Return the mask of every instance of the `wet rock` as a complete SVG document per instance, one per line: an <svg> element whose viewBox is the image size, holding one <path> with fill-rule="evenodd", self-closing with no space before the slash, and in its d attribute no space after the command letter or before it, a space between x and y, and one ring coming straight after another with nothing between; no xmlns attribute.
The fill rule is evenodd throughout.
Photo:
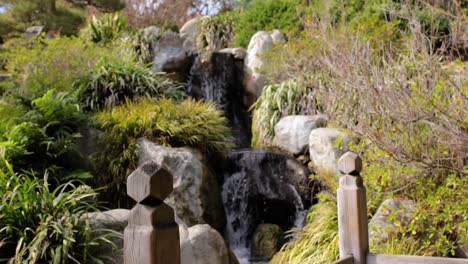
<svg viewBox="0 0 468 264"><path fill-rule="evenodd" d="M190 227L194 225L207 223L218 230L222 230L225 222L219 187L217 179L210 171L205 162L205 159L199 151L188 148L166 148L144 139L140 139L138 143L139 147L138 151L139 161L139 165L151 159L165 168L174 175L173 193L164 201L174 209L178 220Z"/></svg>
<svg viewBox="0 0 468 264"><path fill-rule="evenodd" d="M281 247L283 238L283 232L278 225L270 224L260 224L256 229L253 236L252 249L252 258L255 260L268 261L278 252Z"/></svg>
<svg viewBox="0 0 468 264"><path fill-rule="evenodd" d="M288 230L294 226L301 226L305 213L305 209L310 206L311 194L308 169L294 159L284 155L260 150L232 150L228 155L221 168L224 179L222 194L227 223L227 236L231 247L237 253L243 248L250 248L250 243L255 229L259 224L267 222L278 225L284 230Z"/></svg>
<svg viewBox="0 0 468 264"><path fill-rule="evenodd" d="M295 155L302 153L306 150L309 144L309 137L310 133L313 129L326 126L327 122L326 118L322 115L309 116L299 115L292 116L288 116L281 118L279 122L275 125L274 129L275 133L274 144L281 149Z"/></svg>
<svg viewBox="0 0 468 264"><path fill-rule="evenodd" d="M234 136L235 144L239 147L246 147L250 145L251 138L250 119L246 108L243 101L242 74L242 62L235 59L233 53L215 52L205 61L200 56L196 58L190 72L190 78L188 84L188 93L195 98L213 102L224 112Z"/></svg>

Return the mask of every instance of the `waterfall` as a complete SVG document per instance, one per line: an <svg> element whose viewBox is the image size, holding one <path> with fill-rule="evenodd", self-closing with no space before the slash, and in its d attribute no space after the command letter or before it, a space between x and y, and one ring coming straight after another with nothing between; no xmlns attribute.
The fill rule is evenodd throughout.
<svg viewBox="0 0 468 264"><path fill-rule="evenodd" d="M251 240L256 227L262 223L270 223L279 225L284 230L288 230L293 227L299 228L303 226L306 211L304 206L303 199L298 191L297 178L307 177L306 169L296 165L292 166L295 170L291 170L291 160L288 156L256 150L238 150L231 152L223 167L224 175L224 183L222 187L222 198L226 215L226 236L231 248L238 258L241 264L260 263L250 261L250 254Z"/></svg>
<svg viewBox="0 0 468 264"><path fill-rule="evenodd" d="M196 58L191 68L190 73L187 90L188 94L197 99L202 99L213 102L224 112L234 136L235 142L238 147L246 147L250 145L251 136L250 127L250 119L243 102L242 69L242 61L236 60L232 54L226 53L214 52L208 59L201 55Z"/></svg>

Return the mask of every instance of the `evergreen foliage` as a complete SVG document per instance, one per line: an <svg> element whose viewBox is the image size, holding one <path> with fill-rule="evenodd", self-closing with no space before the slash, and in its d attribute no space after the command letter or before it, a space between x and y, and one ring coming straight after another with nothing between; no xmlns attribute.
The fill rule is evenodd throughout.
<svg viewBox="0 0 468 264"><path fill-rule="evenodd" d="M226 124L226 120L221 111L217 110L214 105L190 99L177 103L173 100L164 98L158 101L148 98L143 98L135 102L129 101L122 105L98 113L95 120L97 127L103 131L100 140L100 146L95 157L99 186L108 186L107 192L113 195L113 201L125 201L125 179L137 166L136 148L138 139L144 137L165 146L178 147L188 146L196 148L208 153L219 153L232 146L231 141L231 133Z"/></svg>

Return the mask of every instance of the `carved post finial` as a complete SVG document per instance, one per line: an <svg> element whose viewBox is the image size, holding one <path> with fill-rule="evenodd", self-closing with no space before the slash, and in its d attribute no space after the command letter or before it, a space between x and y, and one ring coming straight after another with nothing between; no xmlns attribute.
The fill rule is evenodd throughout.
<svg viewBox="0 0 468 264"><path fill-rule="evenodd" d="M359 174L362 170L362 160L358 154L349 151L342 155L338 161L338 168L341 173L351 175L358 176Z"/></svg>
<svg viewBox="0 0 468 264"><path fill-rule="evenodd" d="M344 174L340 179L339 183L339 187L337 191L338 215L339 235L339 243L340 257L344 258L345 256L352 255L355 264L366 264L366 258L368 251L368 234L366 196L366 190L362 183L362 179L359 175L362 169L362 159L355 153L351 152L347 152L338 160L338 168L340 172Z"/></svg>
<svg viewBox="0 0 468 264"><path fill-rule="evenodd" d="M163 202L170 194L173 190L173 175L153 161L148 161L136 169L127 179L127 194L138 203L135 207L131 210L127 226L124 232L124 264L180 264L180 246L178 225L175 223L174 210Z"/></svg>

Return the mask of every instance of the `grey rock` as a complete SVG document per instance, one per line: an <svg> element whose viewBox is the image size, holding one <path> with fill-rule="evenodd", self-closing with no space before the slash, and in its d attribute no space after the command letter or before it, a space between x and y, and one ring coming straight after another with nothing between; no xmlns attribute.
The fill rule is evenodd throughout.
<svg viewBox="0 0 468 264"><path fill-rule="evenodd" d="M138 152L139 160L139 164L143 164L147 161L152 160L172 173L174 179L173 186L174 190L165 201L169 205L174 208L178 219L189 227L198 224L209 224L218 230L222 230L224 223L224 214L221 199L219 186L216 177L209 171L203 156L199 151L188 148L166 148L144 139L140 139L138 143L139 147Z"/></svg>
<svg viewBox="0 0 468 264"><path fill-rule="evenodd" d="M270 35L275 45L277 44L281 44L286 43L286 39L284 35L277 29L272 30L274 31L269 32Z"/></svg>
<svg viewBox="0 0 468 264"><path fill-rule="evenodd" d="M201 49L197 43L197 39L201 32L201 22L209 16L203 16L205 17L200 17L194 18L188 21L184 24L180 30L180 35L183 39L183 46L186 50L190 52L195 53L199 52Z"/></svg>
<svg viewBox="0 0 468 264"><path fill-rule="evenodd" d="M25 39L29 39L32 38L37 37L43 32L44 28L44 26L33 26L31 27L30 27L25 30L24 37Z"/></svg>
<svg viewBox="0 0 468 264"><path fill-rule="evenodd" d="M190 65L190 57L188 53L183 46L183 38L179 34L174 32L169 31L161 34L161 36L159 40L153 44L154 54L153 66L153 70L160 72L166 72L170 73L175 72L185 72Z"/></svg>
<svg viewBox="0 0 468 264"><path fill-rule="evenodd" d="M369 238L370 242L376 244L381 243L386 241L391 233L396 231L399 227L395 226L395 222L399 222L399 225L404 226L408 224L411 220L413 218L413 214L415 210L415 205L413 200L387 199L382 203L373 217L369 223Z"/></svg>
<svg viewBox="0 0 468 264"><path fill-rule="evenodd" d="M219 53L223 53L232 54L236 60L241 60L245 59L247 53L245 49L241 48L227 48L219 50Z"/></svg>
<svg viewBox="0 0 468 264"><path fill-rule="evenodd" d="M337 165L337 161L348 149L348 144L353 140L351 136L341 129L333 128L318 128L312 130L309 136L309 151L311 160L316 170L322 172L338 173Z"/></svg>
<svg viewBox="0 0 468 264"><path fill-rule="evenodd" d="M287 116L283 118L276 124L274 128L275 134L274 144L278 147L292 154L296 155L304 152L309 144L309 136L312 130L321 127L325 127L327 123L327 119L322 115L309 116L299 115L295 115L293 116Z"/></svg>
<svg viewBox="0 0 468 264"><path fill-rule="evenodd" d="M259 97L266 83L265 77L260 74L260 70L266 63L265 59L261 57L265 52L272 48L274 44L273 40L269 33L264 31L260 31L255 34L251 39L247 50L247 54L244 61L244 79L246 83L245 91L249 94L255 99Z"/></svg>
<svg viewBox="0 0 468 264"><path fill-rule="evenodd" d="M237 264L238 262L237 258L233 255L220 233L205 223L187 228L185 225L179 225L179 229L181 249L181 260L182 264Z"/></svg>
<svg viewBox="0 0 468 264"><path fill-rule="evenodd" d="M108 244L101 244L98 249L99 255L97 256L105 260L104 263L123 263L123 234L124 230L128 223L128 221L130 210L124 209L114 209L114 210L99 212L88 213L82 216L89 220L91 230L103 229L107 229L115 231L116 233L108 238L111 242L115 244L115 247ZM95 235L96 237L103 234L97 233Z"/></svg>
<svg viewBox="0 0 468 264"><path fill-rule="evenodd" d="M283 232L278 225L270 224L260 224L256 229L253 236L252 243L252 258L256 260L260 260L267 261L271 259L279 250L282 244L283 236Z"/></svg>
<svg viewBox="0 0 468 264"><path fill-rule="evenodd" d="M468 258L468 244L464 244L464 245L458 247L455 251L455 256L458 258Z"/></svg>

